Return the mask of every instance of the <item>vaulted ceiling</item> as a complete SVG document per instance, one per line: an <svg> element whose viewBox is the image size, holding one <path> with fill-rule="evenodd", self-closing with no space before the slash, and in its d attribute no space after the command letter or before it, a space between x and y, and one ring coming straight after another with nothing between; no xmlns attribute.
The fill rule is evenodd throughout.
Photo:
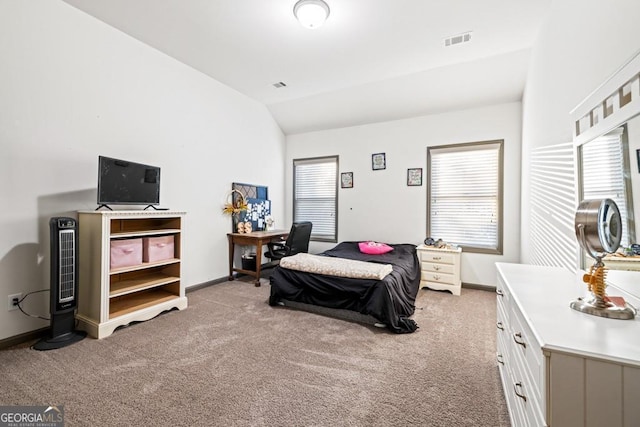
<svg viewBox="0 0 640 427"><path fill-rule="evenodd" d="M248 96L266 105L284 132L289 134L398 119L521 99L532 45L552 0L325 0L330 6L330 16L324 26L310 31L295 20L292 10L296 0L64 0L69 4ZM471 42L445 47L444 38L472 31ZM285 82L285 87L275 88L277 82Z"/></svg>

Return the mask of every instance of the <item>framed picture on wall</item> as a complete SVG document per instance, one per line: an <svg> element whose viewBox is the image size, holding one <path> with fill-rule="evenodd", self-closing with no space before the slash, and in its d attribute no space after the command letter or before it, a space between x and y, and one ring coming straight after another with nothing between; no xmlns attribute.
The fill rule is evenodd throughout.
<svg viewBox="0 0 640 427"><path fill-rule="evenodd" d="M422 184L422 168L411 168L407 169L407 186L421 186Z"/></svg>
<svg viewBox="0 0 640 427"><path fill-rule="evenodd" d="M341 188L353 188L353 172L344 172L346 173L341 173Z"/></svg>
<svg viewBox="0 0 640 427"><path fill-rule="evenodd" d="M374 153L376 154L372 154L372 170L382 170L386 169L386 158L385 153Z"/></svg>

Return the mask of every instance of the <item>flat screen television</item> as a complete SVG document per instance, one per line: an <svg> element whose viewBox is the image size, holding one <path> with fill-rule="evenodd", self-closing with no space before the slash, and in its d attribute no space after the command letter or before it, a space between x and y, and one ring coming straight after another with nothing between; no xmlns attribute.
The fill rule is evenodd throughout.
<svg viewBox="0 0 640 427"><path fill-rule="evenodd" d="M101 206L116 205L144 205L153 206L159 204L160 186L160 168L158 167L103 156L99 156L98 161L99 165L97 203Z"/></svg>

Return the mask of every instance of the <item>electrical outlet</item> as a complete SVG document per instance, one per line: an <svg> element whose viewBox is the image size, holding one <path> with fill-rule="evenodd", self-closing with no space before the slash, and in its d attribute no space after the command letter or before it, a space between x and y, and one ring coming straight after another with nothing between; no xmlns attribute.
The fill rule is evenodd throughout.
<svg viewBox="0 0 640 427"><path fill-rule="evenodd" d="M16 293L18 294L13 294L8 296L8 311L11 311L19 309L16 303L15 305L15 301L20 301L18 300L22 299L23 294L21 293Z"/></svg>

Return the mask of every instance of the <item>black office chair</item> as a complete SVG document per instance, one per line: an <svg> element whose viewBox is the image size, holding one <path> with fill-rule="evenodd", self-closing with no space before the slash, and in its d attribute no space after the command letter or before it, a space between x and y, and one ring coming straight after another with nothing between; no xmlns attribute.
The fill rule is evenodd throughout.
<svg viewBox="0 0 640 427"><path fill-rule="evenodd" d="M274 261L282 259L284 257L294 255L298 253L306 253L308 250L312 226L311 222L306 221L304 222L294 222L286 241L282 242L271 242L267 244L269 250L264 255Z"/></svg>

